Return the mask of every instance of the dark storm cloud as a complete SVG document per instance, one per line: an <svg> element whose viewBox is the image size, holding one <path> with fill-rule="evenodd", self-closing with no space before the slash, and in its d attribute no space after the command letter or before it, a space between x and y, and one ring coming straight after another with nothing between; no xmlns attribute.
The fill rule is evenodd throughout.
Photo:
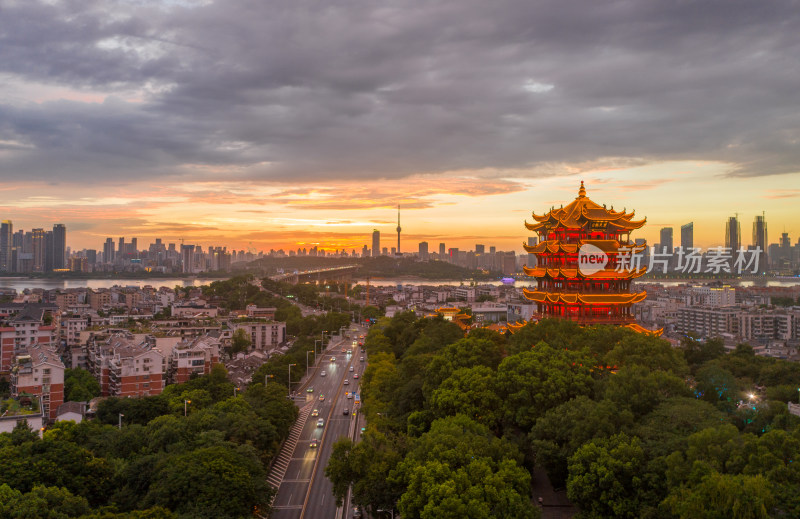
<svg viewBox="0 0 800 519"><path fill-rule="evenodd" d="M383 2L360 0L325 3L303 0L184 2L72 0L68 2L0 1L0 76L16 86L28 82L118 96L101 103L61 101L39 103L0 101L0 175L42 178L106 178L114 180L173 175L288 180L393 177L458 170L507 169L559 174L559 164L589 164L602 159L641 161L696 159L730 162L731 174L748 176L796 172L800 161L800 66L800 5L796 2L709 1L703 2L644 1L580 2L511 0L490 2L474 0Z"/></svg>

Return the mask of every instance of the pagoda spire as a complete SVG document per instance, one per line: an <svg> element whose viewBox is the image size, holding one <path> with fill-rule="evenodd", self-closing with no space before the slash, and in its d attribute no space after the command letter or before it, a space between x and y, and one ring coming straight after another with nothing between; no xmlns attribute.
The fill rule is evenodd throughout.
<svg viewBox="0 0 800 519"><path fill-rule="evenodd" d="M586 191L584 185L584 181L581 180L581 182L579 192L579 198L583 198L586 197Z"/></svg>

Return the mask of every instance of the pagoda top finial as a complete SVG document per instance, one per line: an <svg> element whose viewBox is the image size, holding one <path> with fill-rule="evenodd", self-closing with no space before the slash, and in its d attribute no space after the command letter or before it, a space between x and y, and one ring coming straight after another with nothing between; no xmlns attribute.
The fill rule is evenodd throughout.
<svg viewBox="0 0 800 519"><path fill-rule="evenodd" d="M579 198L582 198L586 196L586 192L583 181L581 181L581 183L579 191Z"/></svg>

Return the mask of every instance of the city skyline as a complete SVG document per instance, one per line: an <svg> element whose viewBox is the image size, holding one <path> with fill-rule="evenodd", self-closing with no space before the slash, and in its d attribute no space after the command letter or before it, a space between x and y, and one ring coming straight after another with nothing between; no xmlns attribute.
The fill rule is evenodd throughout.
<svg viewBox="0 0 800 519"><path fill-rule="evenodd" d="M724 244L724 221L736 213L747 227L763 210L774 231L800 234L797 212L800 115L784 108L796 105L797 68L784 66L794 61L800 15L790 2L777 2L769 10L738 2L644 6L624 2L614 7L508 0L490 6L480 2L414 4L388 9L360 0L318 11L302 1L273 0L256 6L240 1L147 0L135 3L98 0L79 4L35 0L5 5L0 29L0 177L0 216L24 230L63 222L69 229L72 248L96 248L110 235L262 250L318 246L328 249L360 249L374 228L389 237L396 226L394 208L403 205L403 243L446 241L461 249L478 240L519 252L526 237L522 223L532 212L571 202L582 179L590 195L619 207L634 207L649 222L638 236L656 244L660 228L694 222L694 245L705 248Z"/></svg>

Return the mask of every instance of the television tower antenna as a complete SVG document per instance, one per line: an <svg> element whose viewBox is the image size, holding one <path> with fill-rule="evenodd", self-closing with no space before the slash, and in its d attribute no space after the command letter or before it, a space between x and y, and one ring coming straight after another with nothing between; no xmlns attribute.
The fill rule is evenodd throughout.
<svg viewBox="0 0 800 519"><path fill-rule="evenodd" d="M401 231L400 220L400 205L398 202L398 222L396 230L397 230L397 255L399 256L401 255L400 242L400 235Z"/></svg>

